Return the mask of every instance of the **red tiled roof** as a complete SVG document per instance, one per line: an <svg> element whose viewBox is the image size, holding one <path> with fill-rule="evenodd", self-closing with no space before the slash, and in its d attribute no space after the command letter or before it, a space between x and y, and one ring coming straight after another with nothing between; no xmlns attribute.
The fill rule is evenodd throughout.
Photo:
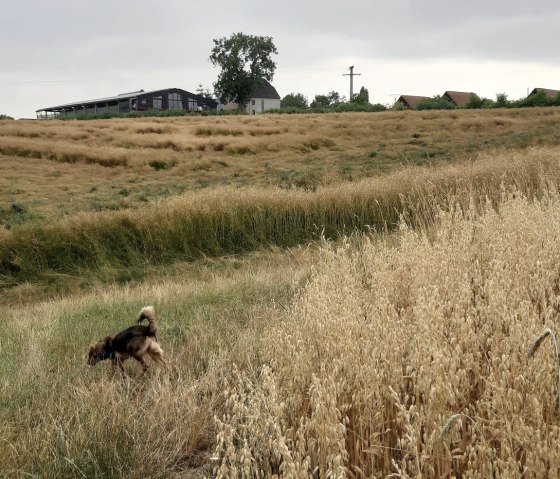
<svg viewBox="0 0 560 479"><path fill-rule="evenodd" d="M429 100L429 97L424 96L402 95L396 101L402 104L406 107L412 109L416 108L417 105L420 101L425 100Z"/></svg>
<svg viewBox="0 0 560 479"><path fill-rule="evenodd" d="M544 92L548 98L555 98L560 92L559 90L548 89L544 88L534 88L532 92L531 92L529 96L536 94L540 92Z"/></svg>
<svg viewBox="0 0 560 479"><path fill-rule="evenodd" d="M446 91L443 95L444 98L446 98L457 106L464 106L469 102L471 97L474 93L468 92Z"/></svg>

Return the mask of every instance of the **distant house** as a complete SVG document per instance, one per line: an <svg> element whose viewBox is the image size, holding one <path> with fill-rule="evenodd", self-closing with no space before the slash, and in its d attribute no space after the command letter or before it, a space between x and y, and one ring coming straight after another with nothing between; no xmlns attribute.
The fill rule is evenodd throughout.
<svg viewBox="0 0 560 479"><path fill-rule="evenodd" d="M560 92L559 90L548 89L544 88L534 88L529 95L530 96L534 95L541 92L544 92L547 98L556 98Z"/></svg>
<svg viewBox="0 0 560 479"><path fill-rule="evenodd" d="M36 111L37 119L70 118L78 116L96 114L107 112L124 113L135 111L158 110L168 110L175 109L189 111L196 111L204 109L216 109L218 105L217 101L177 88L164 89L146 92L142 90L120 94L111 97L74 102L40 109Z"/></svg>
<svg viewBox="0 0 560 479"><path fill-rule="evenodd" d="M244 109L246 113L253 115L259 114L272 109L279 109L281 106L281 99L275 88L266 80L263 80L255 84L251 93L251 96ZM228 110L234 110L238 108L238 103L231 102L224 105L223 109Z"/></svg>
<svg viewBox="0 0 560 479"><path fill-rule="evenodd" d="M441 97L449 101L455 105L460 107L465 105L470 102L471 96L475 94L472 92L464 92L450 91L446 91Z"/></svg>
<svg viewBox="0 0 560 479"><path fill-rule="evenodd" d="M423 96L402 95L397 99L396 103L397 103L403 106L404 108L409 109L415 109L419 102L430 99L429 97Z"/></svg>

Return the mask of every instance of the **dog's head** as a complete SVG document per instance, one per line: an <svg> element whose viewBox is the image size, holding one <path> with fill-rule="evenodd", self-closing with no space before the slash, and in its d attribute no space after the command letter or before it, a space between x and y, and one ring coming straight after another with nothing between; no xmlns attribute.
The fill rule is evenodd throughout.
<svg viewBox="0 0 560 479"><path fill-rule="evenodd" d="M111 350L110 346L111 340L109 337L101 340L96 343L93 343L89 346L88 363L90 366L94 366L98 362L107 359L111 356Z"/></svg>

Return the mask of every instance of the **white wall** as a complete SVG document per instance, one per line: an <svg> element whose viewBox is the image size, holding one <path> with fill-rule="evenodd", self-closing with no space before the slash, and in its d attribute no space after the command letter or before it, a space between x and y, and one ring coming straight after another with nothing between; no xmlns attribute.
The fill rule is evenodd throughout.
<svg viewBox="0 0 560 479"><path fill-rule="evenodd" d="M281 105L281 99L271 99L253 98L255 99L250 99L244 111L249 114L259 114L265 111L272 109L279 109ZM221 109L228 110L234 110L238 107L237 103L231 102L224 105L223 104Z"/></svg>
<svg viewBox="0 0 560 479"><path fill-rule="evenodd" d="M266 99L254 98L249 101L245 111L250 114L258 114L271 109L276 109L280 108L280 99Z"/></svg>

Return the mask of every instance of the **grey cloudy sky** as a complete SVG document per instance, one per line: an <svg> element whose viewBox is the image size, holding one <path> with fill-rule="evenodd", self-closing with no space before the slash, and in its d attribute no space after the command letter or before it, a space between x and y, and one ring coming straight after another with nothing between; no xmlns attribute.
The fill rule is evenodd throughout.
<svg viewBox="0 0 560 479"><path fill-rule="evenodd" d="M281 96L291 92L301 92L309 98L335 90L348 97L349 92L348 65L355 65L355 92L363 85L370 91L370 101L390 104L397 94L436 95L448 90L472 91L489 98L505 91L511 100L525 96L528 88L540 87L560 89L560 60L558 56L560 4L557 0L461 0L369 0L284 0L277 2L250 0L216 0L211 2L184 0L28 0L9 1L3 0L0 16L0 41L2 56L0 67L0 112L16 117L35 117L35 109L69 102L107 96L128 91L176 87L194 91L200 83L210 88L219 73L208 60L214 39L238 32L271 36L278 49L276 74L273 83Z"/></svg>

